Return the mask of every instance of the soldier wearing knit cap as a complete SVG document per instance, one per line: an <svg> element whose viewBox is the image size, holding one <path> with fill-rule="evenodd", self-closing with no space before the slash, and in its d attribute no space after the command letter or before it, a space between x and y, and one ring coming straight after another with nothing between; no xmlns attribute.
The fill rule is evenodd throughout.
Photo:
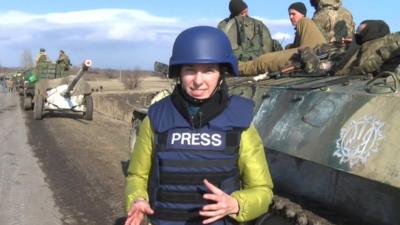
<svg viewBox="0 0 400 225"><path fill-rule="evenodd" d="M313 48L317 46L326 43L326 39L314 22L306 17L307 10L304 4L300 2L297 2L290 5L288 9L289 17L292 24L295 28L295 38L293 43L286 47L286 50L264 54L253 60L239 63L239 68L241 76L249 76L263 73L268 72L274 72L279 71L290 63L294 55L298 53L298 47L306 47Z"/></svg>
<svg viewBox="0 0 400 225"><path fill-rule="evenodd" d="M307 13L306 6L301 2L296 2L289 5L288 10L289 18L292 24L295 28L295 36L293 44L288 45L286 48L296 48L302 46L311 46L316 44L320 44L326 42L325 38L319 29L314 22L306 17Z"/></svg>
<svg viewBox="0 0 400 225"><path fill-rule="evenodd" d="M229 3L230 16L218 23L218 28L224 32L228 37L235 55L240 61L247 61L255 58L265 53L273 51L273 43L271 35L268 28L266 26L262 21L249 16L249 12L247 4L242 0L231 0Z"/></svg>
<svg viewBox="0 0 400 225"><path fill-rule="evenodd" d="M305 17L307 13L307 10L304 4L300 2L296 2L292 4L288 7L289 15L291 22L293 26L296 26L298 22L301 18Z"/></svg>
<svg viewBox="0 0 400 225"><path fill-rule="evenodd" d="M293 9L299 12L305 16L306 16L307 12L306 6L301 2L296 2L292 4L291 4L288 9L291 10L289 9Z"/></svg>

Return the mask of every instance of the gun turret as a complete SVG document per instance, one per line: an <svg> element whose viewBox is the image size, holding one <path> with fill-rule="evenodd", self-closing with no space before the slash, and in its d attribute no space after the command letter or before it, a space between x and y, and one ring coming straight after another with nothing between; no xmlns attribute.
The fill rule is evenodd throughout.
<svg viewBox="0 0 400 225"><path fill-rule="evenodd" d="M91 67L92 63L92 61L90 60L85 60L82 64L81 68L78 72L76 76L68 86L67 90L61 95L65 97L70 97L71 95L72 90L73 90L77 83L81 78L86 71Z"/></svg>

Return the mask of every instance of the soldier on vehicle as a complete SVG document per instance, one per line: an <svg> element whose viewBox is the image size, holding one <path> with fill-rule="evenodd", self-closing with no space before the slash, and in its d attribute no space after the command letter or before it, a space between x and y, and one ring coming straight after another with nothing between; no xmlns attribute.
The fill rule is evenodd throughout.
<svg viewBox="0 0 400 225"><path fill-rule="evenodd" d="M46 53L46 50L44 48L40 48L40 50L37 56L35 62L37 66L40 63L46 63L50 61Z"/></svg>
<svg viewBox="0 0 400 225"><path fill-rule="evenodd" d="M66 71L70 70L71 63L69 58L67 54L62 50L59 51L59 56L56 62L59 69L63 70L61 71Z"/></svg>
<svg viewBox="0 0 400 225"><path fill-rule="evenodd" d="M400 32L390 33L390 29L386 22L379 20L366 20L361 22L357 29L357 32L355 36L355 41L360 47L346 63L341 70L336 73L342 74L370 74L375 75L382 70L392 70L400 64Z"/></svg>
<svg viewBox="0 0 400 225"><path fill-rule="evenodd" d="M307 10L304 4L300 2L295 2L289 6L288 11L290 20L296 31L294 40L293 44L290 44L286 50L264 54L257 58L251 61L243 62L239 63L240 76L248 76L255 75L267 72L279 71L289 63L291 58L298 52L298 47L308 47L313 48L319 45L326 43L324 36L314 22L306 17Z"/></svg>
<svg viewBox="0 0 400 225"><path fill-rule="evenodd" d="M301 2L295 2L290 5L288 9L289 17L290 20L295 29L295 35L294 42L287 47L290 48L296 48L302 46L306 46L313 47L317 45L317 44L321 44L326 42L326 40L313 21L306 17L307 11L306 6Z"/></svg>
<svg viewBox="0 0 400 225"><path fill-rule="evenodd" d="M265 53L274 51L273 41L269 30L263 22L249 16L249 11L246 3L241 0L231 0L229 4L230 16L221 21L217 27L226 33L232 46L234 53L240 61L246 61L251 60Z"/></svg>
<svg viewBox="0 0 400 225"><path fill-rule="evenodd" d="M125 225L140 225L145 216L149 216L149 224L173 224L177 225L194 224L222 224L226 225L253 220L266 212L272 199L272 182L261 138L251 121L253 102L238 96L229 96L224 76L231 75L238 76L237 60L232 50L229 40L221 30L206 25L187 29L179 34L175 41L169 66L169 75L177 79L177 83L172 94L153 104L141 125L128 170L125 192L128 215Z"/></svg>
<svg viewBox="0 0 400 225"><path fill-rule="evenodd" d="M390 34L389 26L382 20L366 20L359 25L354 40L346 51L337 51L334 44L318 46L314 49L308 48L300 49L297 58L291 62L297 65L306 73L321 72L329 74L344 75L352 74L361 75L376 75L383 70L393 71L400 63L400 33L394 33Z"/></svg>
<svg viewBox="0 0 400 225"><path fill-rule="evenodd" d="M355 30L355 25L352 14L346 9L342 5L342 0L310 0L310 4L315 8L315 12L312 19L315 23L320 29L325 36L326 40L331 43L332 42L340 42L344 38L352 38Z"/></svg>

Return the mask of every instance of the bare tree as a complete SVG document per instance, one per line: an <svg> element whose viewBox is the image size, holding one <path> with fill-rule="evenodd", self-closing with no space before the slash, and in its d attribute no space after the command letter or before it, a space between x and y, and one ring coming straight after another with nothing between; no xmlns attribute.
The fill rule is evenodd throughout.
<svg viewBox="0 0 400 225"><path fill-rule="evenodd" d="M125 87L125 89L131 90L137 88L140 82L140 81L139 77L142 76L141 72L139 67L136 67L135 69L128 74L122 76L122 80L121 80Z"/></svg>
<svg viewBox="0 0 400 225"><path fill-rule="evenodd" d="M32 68L33 66L33 61L31 51L28 49L24 49L21 56L21 66L24 68Z"/></svg>

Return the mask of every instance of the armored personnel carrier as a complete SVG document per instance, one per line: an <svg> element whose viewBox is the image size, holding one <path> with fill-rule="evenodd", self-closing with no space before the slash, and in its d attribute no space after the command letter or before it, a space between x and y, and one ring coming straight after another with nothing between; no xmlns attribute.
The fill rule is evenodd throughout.
<svg viewBox="0 0 400 225"><path fill-rule="evenodd" d="M284 75L280 74L243 78L227 78L230 93L253 99L255 103L253 122L256 126L263 140L274 184L274 203L269 213L257 221L256 225L281 224L298 224L391 225L400 224L400 145L400 95L399 90L400 66L394 71L387 71L374 78L359 75L343 76L329 76L322 74L307 74L295 73ZM147 112L141 107L141 112L134 111L131 135L134 135L140 120Z"/></svg>

